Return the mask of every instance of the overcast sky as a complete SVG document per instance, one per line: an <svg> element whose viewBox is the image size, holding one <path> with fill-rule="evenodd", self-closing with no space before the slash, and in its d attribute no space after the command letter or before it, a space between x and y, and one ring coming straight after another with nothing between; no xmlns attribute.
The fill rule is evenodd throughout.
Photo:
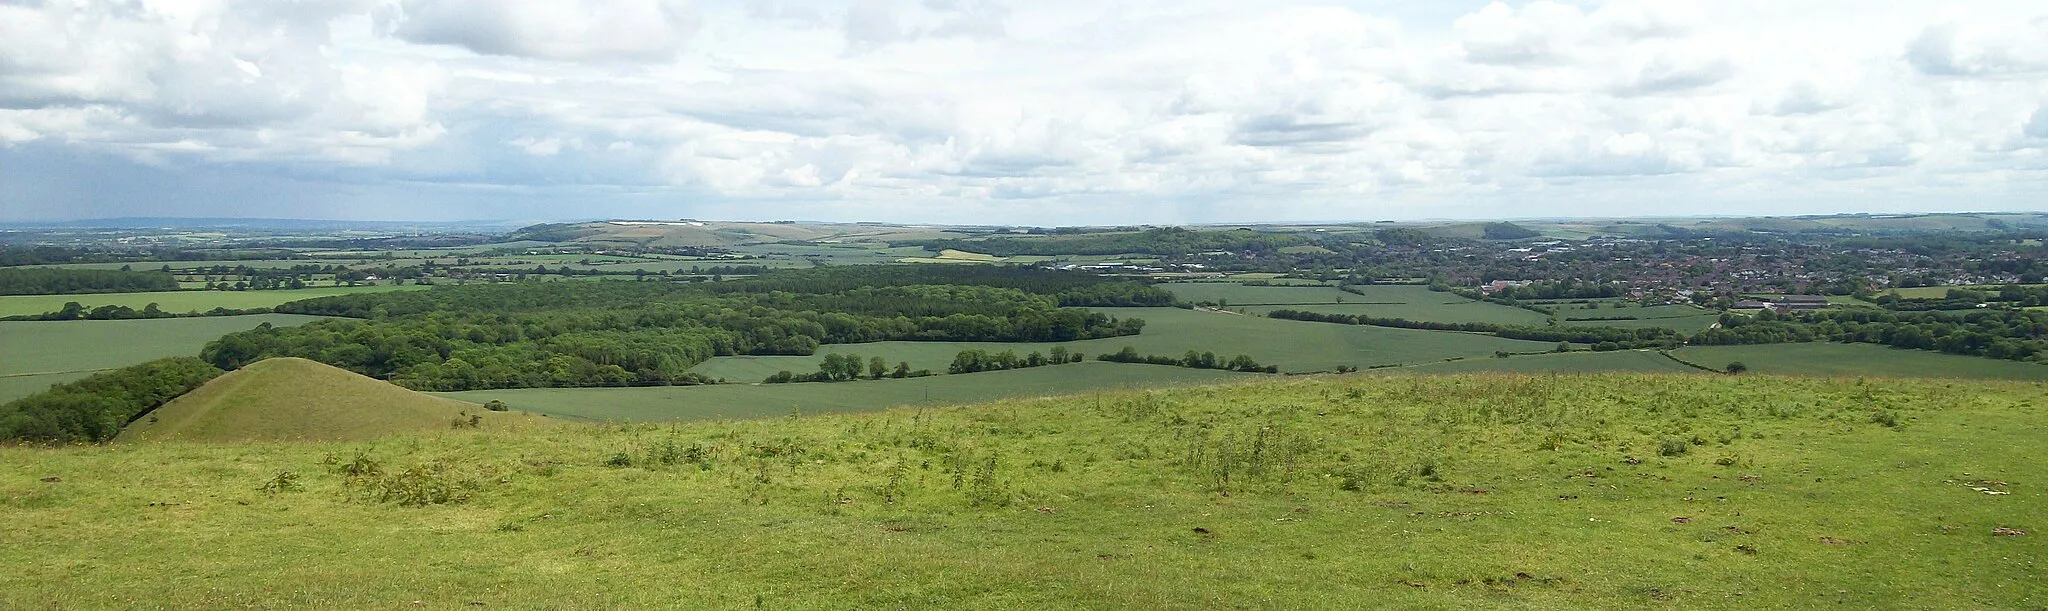
<svg viewBox="0 0 2048 611"><path fill-rule="evenodd" d="M2033 1L1748 0L1567 2L1363 1L1344 3L1050 0L531 0L0 0L0 220L178 216L421 220L639 218L867 220L1058 225L1111 223L2048 209L2048 3Z"/></svg>

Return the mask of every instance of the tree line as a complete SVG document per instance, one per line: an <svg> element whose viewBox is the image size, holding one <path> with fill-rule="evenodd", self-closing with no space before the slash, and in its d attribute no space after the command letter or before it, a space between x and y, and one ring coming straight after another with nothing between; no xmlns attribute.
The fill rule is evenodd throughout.
<svg viewBox="0 0 2048 611"><path fill-rule="evenodd" d="M1321 313L1280 308L1266 313L1268 317L1292 320L1427 330L1483 333L1509 339L1592 344L1596 351L1654 347L1675 347L1686 342L1686 337L1678 331L1658 327L1630 328L1591 326L1568 326L1538 327L1469 322L1460 323L1429 321L1416 321L1400 318L1381 318L1362 315Z"/></svg>
<svg viewBox="0 0 2048 611"><path fill-rule="evenodd" d="M224 373L206 362L190 357L173 357L95 374L79 380L56 385L44 391L0 406L0 440L45 443L101 443L112 439L126 425L142 415Z"/></svg>
<svg viewBox="0 0 2048 611"><path fill-rule="evenodd" d="M63 268L12 268L0 268L0 295L49 295L124 292L172 291L179 288L176 278L169 274L156 271L141 272L124 270L77 269Z"/></svg>
<svg viewBox="0 0 2048 611"><path fill-rule="evenodd" d="M1108 362L1150 364L1174 366L1199 369L1213 369L1260 373L1279 373L1278 365L1263 365L1253 360L1250 356L1241 354L1226 360L1218 357L1212 352L1199 352L1191 350L1179 358L1168 356L1140 354L1134 347L1126 346L1116 352L1099 355L1096 360Z"/></svg>
<svg viewBox="0 0 2048 611"><path fill-rule="evenodd" d="M1694 344L1760 344L1823 341L1880 344L1896 347L2011 360L2048 361L2048 312L2021 310L1985 310L1958 314L1942 312L1900 312L1859 308L1826 310L1794 315L1780 315L1766 311L1754 316L1723 314L1720 326L1697 334L1691 339Z"/></svg>

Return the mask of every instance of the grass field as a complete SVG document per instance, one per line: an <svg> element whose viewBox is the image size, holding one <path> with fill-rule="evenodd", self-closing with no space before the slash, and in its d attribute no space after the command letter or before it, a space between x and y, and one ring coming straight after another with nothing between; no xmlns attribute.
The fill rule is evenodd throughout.
<svg viewBox="0 0 2048 611"><path fill-rule="evenodd" d="M1285 372L1333 371L1339 364L1360 367L1388 364L1416 364L1464 356L1492 355L1495 351L1538 352L1552 349L1553 343L1511 340L1475 334L1305 322L1171 308L1096 308L1100 312L1123 318L1136 317L1148 321L1142 335L1057 343L893 342L823 346L819 353L809 356L771 357L715 357L691 370L696 373L736 381L758 381L783 369L800 373L814 371L826 353L839 352L882 357L890 364L907 360L914 368L943 372L958 352L968 349L1015 350L1019 355L1060 345L1092 357L1130 346L1147 355L1181 356L1190 350L1213 352L1225 358L1244 353L1263 364L1276 364Z"/></svg>
<svg viewBox="0 0 2048 611"><path fill-rule="evenodd" d="M479 403L495 399L503 401L514 409L576 419L612 421L659 421L752 418L806 414L875 411L902 405L945 405L1116 389L1166 387L1263 377L1259 375L1153 365L1090 362L983 373L831 383L739 384L675 387L556 389L523 389L437 393L446 397Z"/></svg>
<svg viewBox="0 0 2048 611"><path fill-rule="evenodd" d="M1456 361L1432 363L1418 366L1367 370L1372 373L1449 374L1456 373L1479 373L1483 372L1528 374L1547 373L1587 373L1610 372L1641 373L1704 373L1697 369L1686 366L1653 351L1635 350L1622 350L1603 352L1580 351L1537 355L1519 355L1508 358L1473 357Z"/></svg>
<svg viewBox="0 0 2048 611"><path fill-rule="evenodd" d="M10 400L45 389L48 385L35 386L37 381L13 377L25 374L61 374L82 378L84 372L123 367L167 356L196 356L204 344L228 333L249 329L266 322L279 326L303 324L320 317L269 314L246 316L104 321L0 321L0 377L0 401ZM67 381L65 377L44 375L38 378L51 383Z"/></svg>
<svg viewBox="0 0 2048 611"><path fill-rule="evenodd" d="M427 289L431 287L410 284L397 286L322 287L302 289L254 291L188 291L90 294L82 295L26 295L0 296L0 316L35 315L61 310L66 302L77 302L89 309L105 305L120 305L140 310L150 303L157 303L164 312L179 313L211 310L217 307L233 309L263 308L301 299L366 292Z"/></svg>
<svg viewBox="0 0 2048 611"><path fill-rule="evenodd" d="M1743 346L1691 346L1673 352L1682 359L1708 367L1721 368L1731 362L1741 362L1753 372L1794 375L1958 378L2048 381L2048 365L1947 354L1930 351L1898 349L1874 344L1797 343Z"/></svg>
<svg viewBox="0 0 2048 611"><path fill-rule="evenodd" d="M1321 378L853 415L660 425L572 426L508 433L446 431L358 443L144 444L0 451L0 607L383 608L1439 608L2037 608L2048 602L2048 522L2037 465L2048 463L2048 417L2041 384L1780 379L1763 376L1565 376Z"/></svg>

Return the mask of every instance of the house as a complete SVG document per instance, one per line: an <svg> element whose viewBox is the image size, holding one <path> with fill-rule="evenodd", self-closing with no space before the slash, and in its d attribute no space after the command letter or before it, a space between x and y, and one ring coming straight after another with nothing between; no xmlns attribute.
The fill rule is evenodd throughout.
<svg viewBox="0 0 2048 611"><path fill-rule="evenodd" d="M1766 302L1755 300L1744 300L1734 303L1731 309L1746 310L1757 310L1769 308L1771 304Z"/></svg>

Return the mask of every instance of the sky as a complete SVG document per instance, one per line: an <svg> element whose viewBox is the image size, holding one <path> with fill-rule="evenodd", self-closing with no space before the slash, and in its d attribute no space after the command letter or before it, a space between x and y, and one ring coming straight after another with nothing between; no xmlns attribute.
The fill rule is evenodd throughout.
<svg viewBox="0 0 2048 611"><path fill-rule="evenodd" d="M151 216L443 221L671 218L1046 225L2045 210L2048 194L2048 2L1966 0L1705 0L1334 2L1019 0L0 0L0 222Z"/></svg>

